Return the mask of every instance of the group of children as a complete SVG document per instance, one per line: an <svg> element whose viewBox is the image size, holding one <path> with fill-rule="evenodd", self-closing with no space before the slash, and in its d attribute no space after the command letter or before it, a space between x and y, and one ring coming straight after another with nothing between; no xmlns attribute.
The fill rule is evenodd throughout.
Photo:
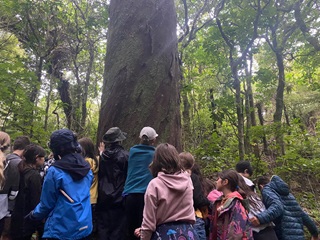
<svg viewBox="0 0 320 240"><path fill-rule="evenodd" d="M178 153L175 147L167 143L162 143L156 146L157 133L152 127L144 127L139 134L140 144L133 146L128 153L121 145L126 138L126 133L117 127L112 127L104 135L97 155L92 140L86 137L78 140L76 135L68 129L58 130L52 133L49 144L53 157L43 179L38 170L44 163L45 151L42 147L30 143L28 138L16 139L14 145L15 156L6 155L10 145L10 136L0 131L0 235L8 234L9 239L31 239L36 231L39 237L45 239L90 239L117 240L128 239L159 240L163 239L196 240L266 240L303 240L304 236L303 225L307 226L313 240L318 240L318 230L314 222L301 208L289 190L288 186L278 175L269 179L265 177L258 178L257 185L261 192L262 200L257 194L253 183L249 178L252 174L252 168L249 161L242 161L238 163L235 170L225 170L219 173L215 185L208 186L203 178L192 154L187 152ZM18 180L18 184L9 184L11 179Z"/></svg>

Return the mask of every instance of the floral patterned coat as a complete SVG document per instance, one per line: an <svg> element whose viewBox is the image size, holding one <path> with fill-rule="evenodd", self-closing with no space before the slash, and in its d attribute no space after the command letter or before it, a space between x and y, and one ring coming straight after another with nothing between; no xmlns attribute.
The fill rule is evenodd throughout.
<svg viewBox="0 0 320 240"><path fill-rule="evenodd" d="M247 212L244 206L244 201L241 195L236 191L231 193L225 198L222 196L214 202L212 217L210 232L209 240L253 240L252 230L249 221Z"/></svg>

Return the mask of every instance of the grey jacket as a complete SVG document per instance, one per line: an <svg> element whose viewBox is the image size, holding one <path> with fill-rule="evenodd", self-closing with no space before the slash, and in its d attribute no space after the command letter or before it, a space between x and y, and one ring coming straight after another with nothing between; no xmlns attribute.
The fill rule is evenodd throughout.
<svg viewBox="0 0 320 240"><path fill-rule="evenodd" d="M9 211L13 211L15 202L14 200L18 194L20 178L20 174L18 168L18 164L20 163L21 159L17 154L8 154L6 158L4 173L5 177L5 183L3 188L0 192L0 194L6 194L8 198L8 207Z"/></svg>

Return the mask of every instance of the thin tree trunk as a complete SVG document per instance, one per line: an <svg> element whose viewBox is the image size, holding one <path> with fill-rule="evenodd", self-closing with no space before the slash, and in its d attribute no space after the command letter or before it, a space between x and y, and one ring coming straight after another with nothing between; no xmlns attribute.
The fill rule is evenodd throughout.
<svg viewBox="0 0 320 240"><path fill-rule="evenodd" d="M261 126L264 126L264 118L262 112L262 105L261 103L257 103L256 106L257 106L258 114L259 121ZM268 155L268 145L267 140L264 132L262 139L263 141L263 152Z"/></svg>
<svg viewBox="0 0 320 240"><path fill-rule="evenodd" d="M276 55L278 71L278 85L276 95L276 109L273 118L274 118L274 122L276 125L276 139L277 143L280 148L280 154L285 155L284 144L282 129L281 124L282 126L282 116L284 105L284 92L285 82L284 67L283 56L281 51L276 51Z"/></svg>
<svg viewBox="0 0 320 240"><path fill-rule="evenodd" d="M250 117L250 125L248 125L250 128L253 127L257 126L256 119L254 101L252 87L252 64L253 62L252 55L250 52L250 65L248 66L246 66L246 84L247 88L245 92L246 92L246 99L248 102L248 114L247 118L249 119ZM254 145L253 150L254 148L254 154L256 158L259 158L260 156L259 144L257 140L254 140ZM247 131L247 135L249 135L249 129Z"/></svg>
<svg viewBox="0 0 320 240"><path fill-rule="evenodd" d="M188 96L186 92L181 93L182 96L183 108L182 114L183 118L183 132L183 140L184 146L183 144L183 148L184 150L187 146L186 144L190 143L191 132L190 131L190 110L191 106L189 101Z"/></svg>
<svg viewBox="0 0 320 240"><path fill-rule="evenodd" d="M240 81L238 75L238 69L236 65L231 64L231 68L234 79L234 87L236 91L236 97L235 95L236 101L237 123L238 137L238 143L239 155L240 161L245 159L244 158L245 153L244 138L244 125L243 106L241 95L241 88Z"/></svg>
<svg viewBox="0 0 320 240"><path fill-rule="evenodd" d="M72 102L69 90L69 87L70 85L68 81L61 78L60 81L60 85L58 88L59 93L61 101L63 102L63 106L64 112L66 116L67 127L70 129L72 129L72 125L73 107Z"/></svg>
<svg viewBox="0 0 320 240"><path fill-rule="evenodd" d="M84 86L82 94L82 99L81 114L82 112L81 119L81 125L82 129L84 129L86 124L87 112L87 108L88 90L90 82L91 73L93 68L94 58L94 47L92 42L90 42L89 45L89 62L87 70L86 75Z"/></svg>
<svg viewBox="0 0 320 240"><path fill-rule="evenodd" d="M216 115L215 110L216 112L216 106L214 97L213 93L213 89L211 88L209 91L210 95L210 99L211 113L212 122L213 126L213 129L216 133L217 131L217 124Z"/></svg>
<svg viewBox="0 0 320 240"><path fill-rule="evenodd" d="M250 106L249 105L248 92L246 88L247 87L245 83L248 83L246 82L244 83L245 101L245 105L244 103L245 108L246 122L245 134L244 138L245 152L246 154L250 154L251 152L250 136L251 122ZM246 80L249 76L248 75L248 71L246 69Z"/></svg>
<svg viewBox="0 0 320 240"><path fill-rule="evenodd" d="M50 106L51 99L49 98L51 98L51 94L53 90L53 86L51 76L49 80L49 82L50 80L48 93L46 99L45 117L44 126L44 130L47 131L48 127L49 110Z"/></svg>

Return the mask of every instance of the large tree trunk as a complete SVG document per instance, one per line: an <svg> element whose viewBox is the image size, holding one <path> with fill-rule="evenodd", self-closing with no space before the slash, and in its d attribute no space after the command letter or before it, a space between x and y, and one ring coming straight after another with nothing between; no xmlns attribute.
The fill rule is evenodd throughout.
<svg viewBox="0 0 320 240"><path fill-rule="evenodd" d="M181 131L178 82L181 77L178 61L176 27L176 14L173 0L160 0L156 1L144 0L111 0L110 7L110 20L104 80L97 140L101 141L103 135L110 127L117 126L128 133L128 139L123 143L128 147L138 142L139 133L142 127L149 126L154 127L159 134L159 142L167 141L181 150Z"/></svg>

